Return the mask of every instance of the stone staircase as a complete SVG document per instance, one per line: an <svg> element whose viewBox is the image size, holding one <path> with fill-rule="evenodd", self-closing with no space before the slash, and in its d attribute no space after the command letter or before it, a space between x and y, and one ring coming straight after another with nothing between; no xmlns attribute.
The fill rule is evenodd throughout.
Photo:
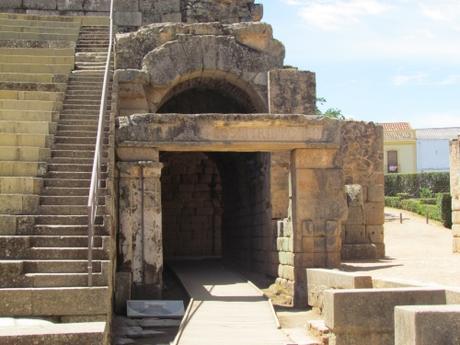
<svg viewBox="0 0 460 345"><path fill-rule="evenodd" d="M110 310L109 273L109 238L104 225L104 196L100 197L93 253L93 288L87 288L87 259L88 233L87 204L97 130L97 124L109 35L108 18L98 17L61 17L7 14L0 14L0 298L0 317L45 317L57 322L105 321Z"/></svg>

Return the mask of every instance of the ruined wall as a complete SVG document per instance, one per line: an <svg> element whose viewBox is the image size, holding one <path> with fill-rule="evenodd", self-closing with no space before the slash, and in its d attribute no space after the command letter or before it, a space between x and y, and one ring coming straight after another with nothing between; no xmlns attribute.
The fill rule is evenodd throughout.
<svg viewBox="0 0 460 345"><path fill-rule="evenodd" d="M459 139L452 140L450 146L450 174L451 184L452 206L452 220L453 224L452 229L454 238L453 239L453 249L454 253L460 253L460 136Z"/></svg>
<svg viewBox="0 0 460 345"><path fill-rule="evenodd" d="M121 27L130 28L153 23L172 22L210 22L219 21L227 23L256 21L260 21L263 15L263 5L254 4L254 0L239 0L235 1L217 0L115 0L114 5L115 15L115 24ZM0 11L5 12L60 15L97 15L101 16L108 15L110 8L110 0L1 0L0 5Z"/></svg>
<svg viewBox="0 0 460 345"><path fill-rule="evenodd" d="M219 173L214 162L205 153L161 153L160 159L164 166L161 179L162 185L163 236L164 254L165 259L176 257L203 256L221 256L221 248L222 198L222 187Z"/></svg>
<svg viewBox="0 0 460 345"><path fill-rule="evenodd" d="M343 162L343 167L348 196L349 216L345 226L345 230L342 234L343 238L342 258L349 259L382 258L385 252L383 226L384 222L384 185L383 162L383 128L370 123L348 121L343 123L341 131L341 139L340 158Z"/></svg>
<svg viewBox="0 0 460 345"><path fill-rule="evenodd" d="M206 86L211 89L222 90L234 98L243 100L245 104L251 104L251 112L266 112L268 108L268 71L282 67L285 53L283 45L273 38L271 26L261 23L247 23L231 24L210 23L206 24L172 24L150 25L132 33L116 35L115 64L123 78L120 82L120 111L122 116L137 113L155 112L174 94L185 89ZM220 81L220 84L211 81Z"/></svg>

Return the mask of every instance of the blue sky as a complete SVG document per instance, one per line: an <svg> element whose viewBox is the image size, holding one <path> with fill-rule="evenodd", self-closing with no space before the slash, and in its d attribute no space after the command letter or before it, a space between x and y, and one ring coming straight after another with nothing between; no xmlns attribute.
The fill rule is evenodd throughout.
<svg viewBox="0 0 460 345"><path fill-rule="evenodd" d="M275 37L285 44L287 53L285 64L316 72L318 95L327 99L326 107L340 108L346 116L354 119L380 122L409 121L414 128L460 126L460 0L257 0L264 5L264 21L273 25Z"/></svg>

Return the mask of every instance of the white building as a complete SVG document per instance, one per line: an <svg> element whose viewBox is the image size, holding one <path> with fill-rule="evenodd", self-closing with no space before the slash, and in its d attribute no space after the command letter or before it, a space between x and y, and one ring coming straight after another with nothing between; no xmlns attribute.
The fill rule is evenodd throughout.
<svg viewBox="0 0 460 345"><path fill-rule="evenodd" d="M449 158L450 158L449 145L450 140L457 138L460 133L460 127L454 127L452 128L438 128L416 129L417 151L417 172L424 172L449 171L450 167Z"/></svg>

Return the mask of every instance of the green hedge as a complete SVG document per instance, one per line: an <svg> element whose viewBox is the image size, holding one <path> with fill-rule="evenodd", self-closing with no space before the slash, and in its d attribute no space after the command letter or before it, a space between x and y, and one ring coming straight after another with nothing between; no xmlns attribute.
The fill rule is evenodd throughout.
<svg viewBox="0 0 460 345"><path fill-rule="evenodd" d="M452 216L451 202L451 198L449 194L445 193L438 193L435 200L436 200L435 204L431 204L432 199L404 199L395 196L393 197L389 196L385 197L385 206L402 209L425 216L428 212L428 217L431 219L442 222L445 227L451 228L452 224L451 214Z"/></svg>
<svg viewBox="0 0 460 345"><path fill-rule="evenodd" d="M447 172L438 172L434 173L406 174L389 174L385 175L385 196L396 196L400 193L406 193L415 198L420 197L420 191L422 188L429 189L433 194L442 193L450 193L450 174Z"/></svg>

